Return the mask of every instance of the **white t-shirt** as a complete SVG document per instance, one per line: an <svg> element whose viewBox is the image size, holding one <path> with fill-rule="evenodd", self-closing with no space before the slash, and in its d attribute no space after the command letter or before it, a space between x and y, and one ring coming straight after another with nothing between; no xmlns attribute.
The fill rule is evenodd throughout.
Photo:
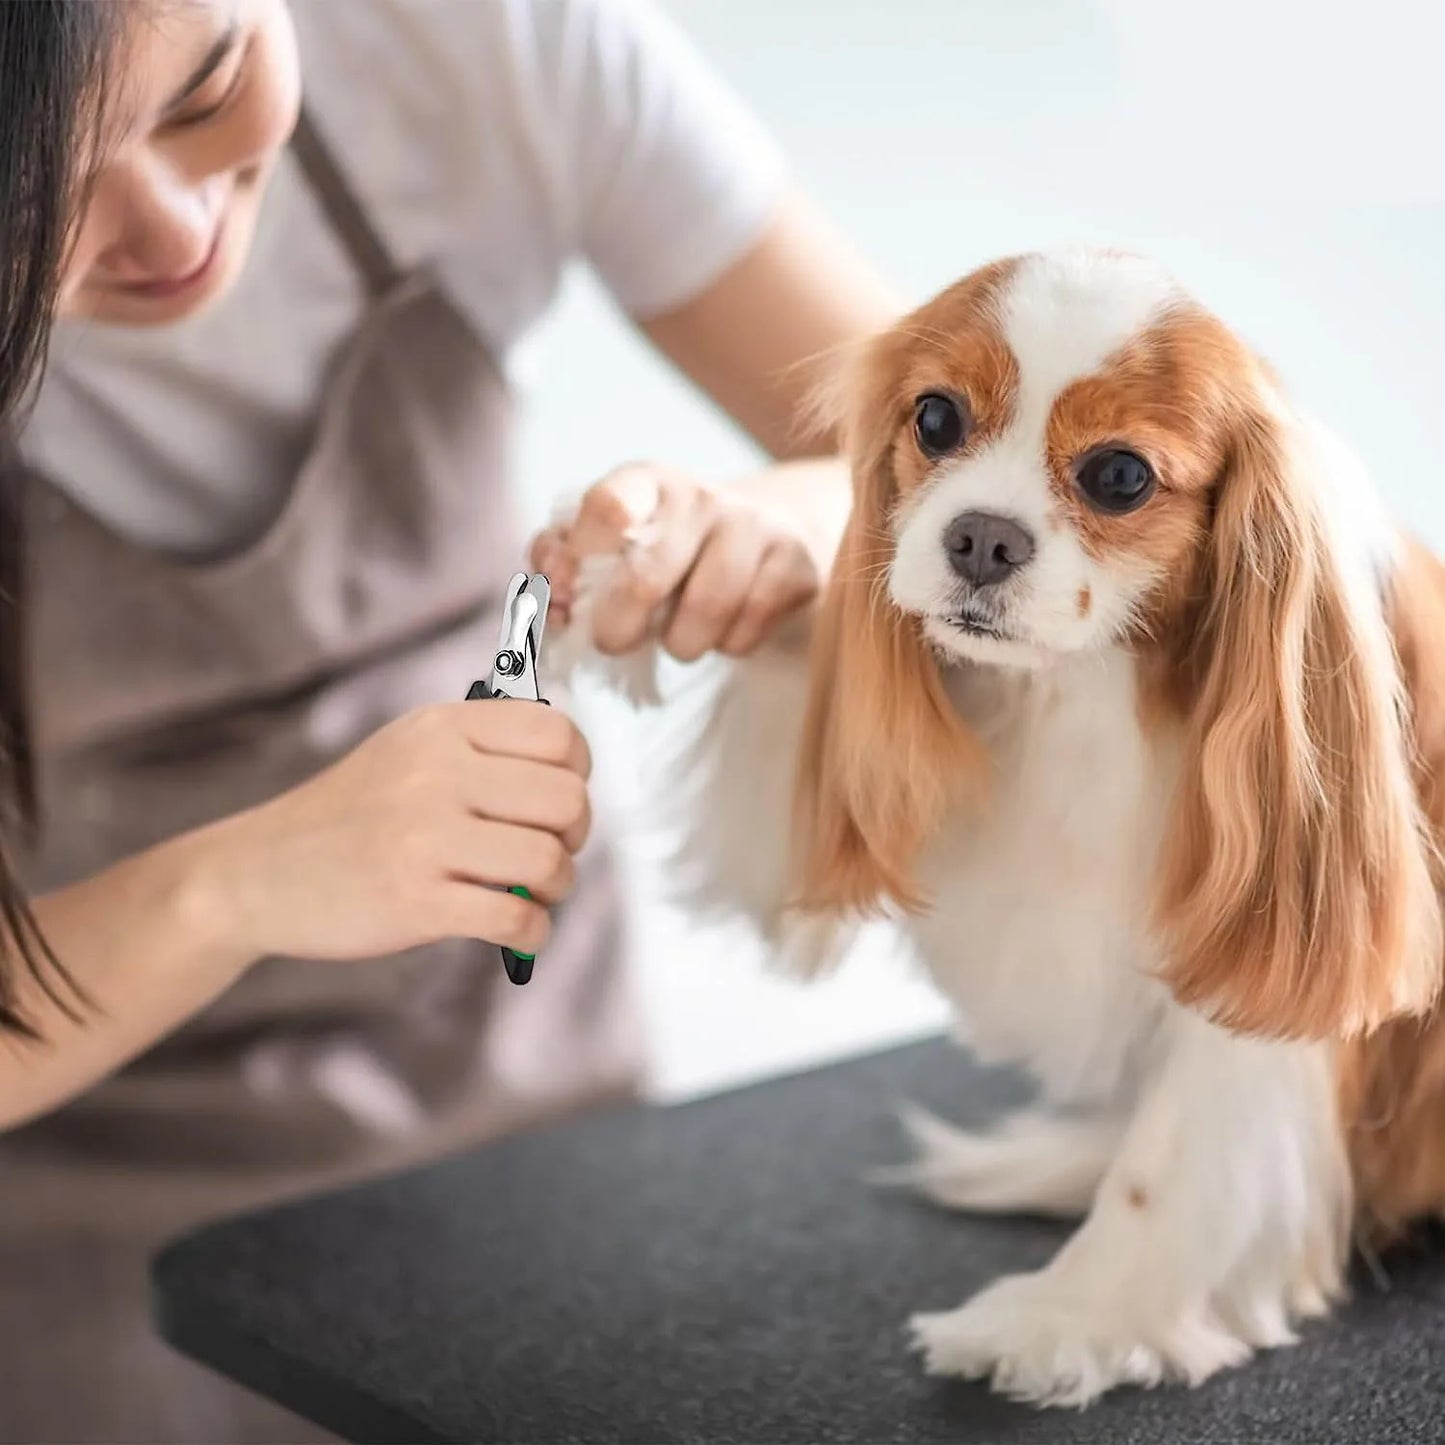
<svg viewBox="0 0 1445 1445"><path fill-rule="evenodd" d="M294 0L308 106L375 224L402 267L428 261L505 369L512 368L518 344L548 306L569 261L585 258L626 311L638 317L664 312L704 290L757 240L782 194L784 167L773 145L664 18L644 0ZM113 529L147 547L196 556L229 550L257 536L279 509L307 446L330 359L362 315L362 286L288 152L263 203L253 254L234 291L200 317L154 331L72 323L57 327L49 373L23 441L27 457Z"/></svg>

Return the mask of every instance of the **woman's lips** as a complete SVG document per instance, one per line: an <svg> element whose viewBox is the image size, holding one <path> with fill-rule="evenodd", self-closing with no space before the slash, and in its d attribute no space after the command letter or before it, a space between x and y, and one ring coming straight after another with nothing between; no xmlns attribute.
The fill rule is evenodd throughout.
<svg viewBox="0 0 1445 1445"><path fill-rule="evenodd" d="M205 281L216 261L220 249L223 227L218 229L204 260L192 271L184 275L143 282L122 284L119 289L130 295L147 299L173 299L198 286Z"/></svg>

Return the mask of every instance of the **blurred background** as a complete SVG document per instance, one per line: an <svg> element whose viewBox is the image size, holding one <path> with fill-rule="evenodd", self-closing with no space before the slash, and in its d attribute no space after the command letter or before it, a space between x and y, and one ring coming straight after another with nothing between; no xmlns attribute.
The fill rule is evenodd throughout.
<svg viewBox="0 0 1445 1445"><path fill-rule="evenodd" d="M1208 6L1138 0L674 0L666 7L783 144L803 185L912 302L994 256L1066 242L1118 244L1153 254L1275 361L1293 392L1355 443L1400 516L1430 542L1445 547L1445 486L1436 445L1445 386L1445 94L1440 77L1445 10L1424 0L1356 6L1216 0ZM606 805L623 813L634 908L636 959L651 1030L658 1097L677 1098L943 1028L946 1014L907 962L871 940L834 979L805 987L774 978L748 941L694 925L664 904L649 842L627 820L646 784L649 728L605 700L584 697ZM579 273L539 342L549 362L528 410L521 470L539 524L552 494L574 490L625 458L654 457L723 481L756 460L747 442L610 321L603 293Z"/></svg>

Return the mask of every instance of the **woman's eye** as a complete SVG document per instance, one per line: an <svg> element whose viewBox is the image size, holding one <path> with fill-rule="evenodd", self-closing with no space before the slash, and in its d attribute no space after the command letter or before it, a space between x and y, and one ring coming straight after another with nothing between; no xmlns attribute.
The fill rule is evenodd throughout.
<svg viewBox="0 0 1445 1445"><path fill-rule="evenodd" d="M919 447L928 458L936 459L957 451L966 439L967 427L961 406L952 398L941 394L931 393L920 396L915 405L914 431Z"/></svg>
<svg viewBox="0 0 1445 1445"><path fill-rule="evenodd" d="M246 76L249 47L236 46L233 62L212 75L201 88L187 97L184 108L172 114L169 120L170 125L181 128L203 124L223 113L239 91Z"/></svg>
<svg viewBox="0 0 1445 1445"><path fill-rule="evenodd" d="M1141 505L1152 495L1156 485L1155 475L1149 464L1135 453L1121 449L1108 449L1091 454L1079 464L1076 474L1077 484L1087 500L1098 510L1116 515L1129 512Z"/></svg>

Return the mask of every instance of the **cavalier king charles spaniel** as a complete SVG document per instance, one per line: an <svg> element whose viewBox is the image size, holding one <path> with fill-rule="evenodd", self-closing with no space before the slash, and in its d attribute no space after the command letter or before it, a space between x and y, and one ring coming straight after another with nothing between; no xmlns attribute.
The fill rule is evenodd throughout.
<svg viewBox="0 0 1445 1445"><path fill-rule="evenodd" d="M860 921L882 913L907 933L983 1059L1021 1064L1038 1083L1038 1101L986 1132L966 1133L922 1114L908 1119L920 1153L907 1174L932 1199L963 1210L1047 1213L1081 1221L1044 1269L1000 1279L956 1309L914 1317L911 1334L932 1372L982 1379L1024 1401L1081 1406L1118 1384L1195 1383L1293 1335L1339 1297L1352 1240L1383 1242L1445 1205L1445 1031L1436 1002L1442 967L1440 840L1445 804L1445 569L1393 525L1351 453L1293 405L1264 361L1153 263L1124 253L1075 251L1005 259L973 273L860 349L830 394L853 463L854 512L817 614L732 668L673 792L685 899L749 916L783 958L812 971L834 959ZM655 659L588 657L584 639L616 558L593 558L562 650L640 694Z"/></svg>

